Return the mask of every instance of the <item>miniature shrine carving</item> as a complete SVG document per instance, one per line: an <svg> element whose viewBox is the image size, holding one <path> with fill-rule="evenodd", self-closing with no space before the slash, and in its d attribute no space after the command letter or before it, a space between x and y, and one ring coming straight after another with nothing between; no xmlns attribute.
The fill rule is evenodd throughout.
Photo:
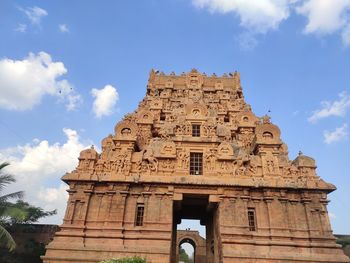
<svg viewBox="0 0 350 263"><path fill-rule="evenodd" d="M336 243L332 231L327 210L327 194L335 190L335 186L322 180L317 174L315 160L301 153L293 160L289 159L287 145L281 140L281 132L268 116L257 117L245 101L238 72L209 76L194 69L189 72L178 75L172 73L168 75L152 70L149 77L146 93L135 112L128 114L115 125L114 135L109 135L102 140L100 154L92 147L81 152L77 168L63 176L62 180L67 183L69 197L61 231L57 232L42 258L44 263L61 263L98 262L104 259L138 255L146 258L148 263L178 263L179 245L185 238L192 238L184 232L177 238L177 225L184 219L197 219L206 229L206 238L196 245L196 238L191 239L200 253L201 263L302 263L325 263L350 262Z"/></svg>

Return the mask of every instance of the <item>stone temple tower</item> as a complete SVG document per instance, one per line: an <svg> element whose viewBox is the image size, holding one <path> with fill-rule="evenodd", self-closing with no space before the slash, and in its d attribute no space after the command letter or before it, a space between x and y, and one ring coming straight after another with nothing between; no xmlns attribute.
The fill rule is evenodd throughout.
<svg viewBox="0 0 350 263"><path fill-rule="evenodd" d="M135 112L128 114L117 124L113 135L108 135L102 142L102 153L97 153L94 148L83 150L79 158L79 164L75 170L63 176L62 180L69 185L69 198L61 230L47 247L44 263L98 262L103 259L137 255L145 257L149 263L178 263L178 250L177 225L184 219L198 219L206 228L205 255L200 263L309 263L350 262L336 243L331 228L327 211L327 195L336 188L317 176L315 160L300 153L293 161L289 160L287 145L282 142L279 128L271 122L268 116L256 117L244 99L238 72L219 77L215 75L208 76L195 70L180 75L159 73L152 70L149 77L146 94ZM196 240L191 240L196 249Z"/></svg>

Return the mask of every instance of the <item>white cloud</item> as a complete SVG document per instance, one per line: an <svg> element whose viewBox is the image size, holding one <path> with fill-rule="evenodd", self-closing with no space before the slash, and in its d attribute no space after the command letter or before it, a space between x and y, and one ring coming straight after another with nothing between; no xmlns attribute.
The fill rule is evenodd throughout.
<svg viewBox="0 0 350 263"><path fill-rule="evenodd" d="M70 110L74 109L81 101L80 95L75 92L72 85L65 79L59 80L59 78L67 73L67 70L62 62L53 62L51 57L48 53L40 52L37 54L30 53L29 56L21 60L14 60L6 58L0 60L0 91L1 95L0 100L0 108L11 110L25 110L30 109L41 102L43 96L48 95L55 96L62 100L67 102L67 109Z"/></svg>
<svg viewBox="0 0 350 263"><path fill-rule="evenodd" d="M40 7L35 6L33 7L29 7L25 8L19 7L19 10L23 12L31 22L34 25L40 25L41 21L42 18L48 15L48 12Z"/></svg>
<svg viewBox="0 0 350 263"><path fill-rule="evenodd" d="M57 209L57 215L42 220L41 223L48 222L54 222L60 224L63 220L66 208L67 201L68 199L68 195L66 191L69 187L65 183L61 182L59 186L55 187L50 187L46 188L41 186L36 196L37 200L39 206L46 210L52 210Z"/></svg>
<svg viewBox="0 0 350 263"><path fill-rule="evenodd" d="M65 24L61 24L57 27L59 27L60 32L65 33L69 33L69 29L67 25Z"/></svg>
<svg viewBox="0 0 350 263"><path fill-rule="evenodd" d="M347 16L346 12L350 7L350 0L308 0L304 1L302 5L296 8L297 13L306 16L308 20L308 22L304 30L306 34L307 33L312 33L327 34L332 33L341 28L346 24L347 20Z"/></svg>
<svg viewBox="0 0 350 263"><path fill-rule="evenodd" d="M325 35L340 32L344 46L350 46L350 0L261 0L257 1L237 0L192 0L192 4L196 7L202 9L207 9L213 13L233 13L239 17L241 26L247 29L250 34L249 38L244 34L239 37L240 45L244 49L251 49L257 42L254 35L264 33L278 28L281 23L289 18L292 12L297 15L303 16L307 18L307 23L304 29L304 34L312 34Z"/></svg>
<svg viewBox="0 0 350 263"><path fill-rule="evenodd" d="M326 144L330 144L344 140L348 137L348 135L347 124L343 124L343 126L337 128L332 132L325 130L323 134L324 134L324 141Z"/></svg>
<svg viewBox="0 0 350 263"><path fill-rule="evenodd" d="M318 110L313 111L313 112L312 116L308 118L308 122L314 123L318 121L320 119L332 116L336 116L341 117L345 116L346 114L347 109L350 108L350 95L348 95L345 91L339 94L339 100L333 101L334 102L326 101L321 102L322 108Z"/></svg>
<svg viewBox="0 0 350 263"><path fill-rule="evenodd" d="M304 33L309 34L313 33L321 35L331 34L339 31L341 33L342 41L345 46L350 46L350 0L308 0L303 2L301 5L296 8L296 12L301 15L303 15L308 18L308 22L304 29Z"/></svg>
<svg viewBox="0 0 350 263"><path fill-rule="evenodd" d="M117 91L114 87L110 85L106 85L104 88L100 89L92 89L91 92L92 95L95 99L93 103L93 111L95 115L95 116L99 118L103 116L107 116L113 113L114 108L116 104L119 99L119 95Z"/></svg>
<svg viewBox="0 0 350 263"><path fill-rule="evenodd" d="M239 16L241 25L242 26L251 30L257 33L264 33L269 30L278 28L279 24L284 20L286 20L289 16L291 7L296 2L293 0L261 0L257 1L235 0L192 0L192 2L196 7L201 8L206 8L213 12L227 13L232 12Z"/></svg>
<svg viewBox="0 0 350 263"><path fill-rule="evenodd" d="M27 29L27 25L25 24L18 24L18 26L14 29L16 32L25 33Z"/></svg>
<svg viewBox="0 0 350 263"><path fill-rule="evenodd" d="M67 195L65 191L66 185L60 181L61 176L75 168L77 164L80 151L88 147L89 144L81 142L77 133L75 130L64 128L63 131L67 138L66 142L62 144L58 143L51 144L46 140L41 141L36 139L31 143L25 145L8 148L0 150L0 162L6 161L10 162L10 166L6 167L8 172L16 176L17 182L9 186L8 191L12 191L25 190L25 200L32 204L43 208L52 210L58 208L58 215L43 220L47 222L61 223L65 210Z"/></svg>

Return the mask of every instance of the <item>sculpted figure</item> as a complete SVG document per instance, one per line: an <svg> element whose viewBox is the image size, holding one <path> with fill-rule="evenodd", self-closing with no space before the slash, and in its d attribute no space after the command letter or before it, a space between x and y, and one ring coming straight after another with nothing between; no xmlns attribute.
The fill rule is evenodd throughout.
<svg viewBox="0 0 350 263"><path fill-rule="evenodd" d="M252 175L255 175L257 172L257 167L254 163L250 163L248 170L248 173Z"/></svg>
<svg viewBox="0 0 350 263"><path fill-rule="evenodd" d="M144 151L143 155L143 159L147 161L149 165L149 170L152 171L157 172L158 170L158 162L157 158L154 157L153 149L151 148L149 149Z"/></svg>
<svg viewBox="0 0 350 263"><path fill-rule="evenodd" d="M143 172L144 173L150 170L149 167L149 166L148 162L144 160L144 161L141 162L141 168L140 166L141 172Z"/></svg>
<svg viewBox="0 0 350 263"><path fill-rule="evenodd" d="M168 170L174 169L174 165L171 161L170 159L166 159L166 161L164 162L162 162L162 168Z"/></svg>
<svg viewBox="0 0 350 263"><path fill-rule="evenodd" d="M246 167L242 165L243 166L238 167L236 171L235 170L236 175L245 175L246 173Z"/></svg>
<svg viewBox="0 0 350 263"><path fill-rule="evenodd" d="M184 151L180 151L179 153L178 151L178 157L179 161L178 166L179 168L186 169L188 168L189 160L189 153L188 153Z"/></svg>
<svg viewBox="0 0 350 263"><path fill-rule="evenodd" d="M214 153L212 152L214 151L210 151L210 152L206 154L205 159L206 160L205 164L208 170L213 171L215 168L216 161L216 157Z"/></svg>
<svg viewBox="0 0 350 263"><path fill-rule="evenodd" d="M267 171L270 173L276 172L275 171L274 161L272 160L267 160L266 162L267 166Z"/></svg>

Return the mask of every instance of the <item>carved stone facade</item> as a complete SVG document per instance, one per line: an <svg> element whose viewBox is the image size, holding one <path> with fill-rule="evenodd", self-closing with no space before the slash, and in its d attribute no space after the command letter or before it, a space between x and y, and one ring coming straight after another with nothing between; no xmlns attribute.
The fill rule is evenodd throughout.
<svg viewBox="0 0 350 263"><path fill-rule="evenodd" d="M287 146L281 141L279 128L271 122L269 116L257 117L245 101L237 72L219 77L215 75L207 76L194 70L180 75L159 73L151 70L146 95L135 112L127 115L115 126L115 134L107 136L102 142L102 151L99 155L93 148L81 152L77 169L63 176L63 180L69 185L69 200L61 229L47 248L46 254L43 258L45 263L94 262L107 258L136 255L145 256L150 263L176 263L177 240L176 229L182 219L198 219L206 228L206 263L223 263L310 262L350 262L334 240L327 211L327 195L336 188L317 176L315 160L300 153L294 161L289 160Z"/></svg>

